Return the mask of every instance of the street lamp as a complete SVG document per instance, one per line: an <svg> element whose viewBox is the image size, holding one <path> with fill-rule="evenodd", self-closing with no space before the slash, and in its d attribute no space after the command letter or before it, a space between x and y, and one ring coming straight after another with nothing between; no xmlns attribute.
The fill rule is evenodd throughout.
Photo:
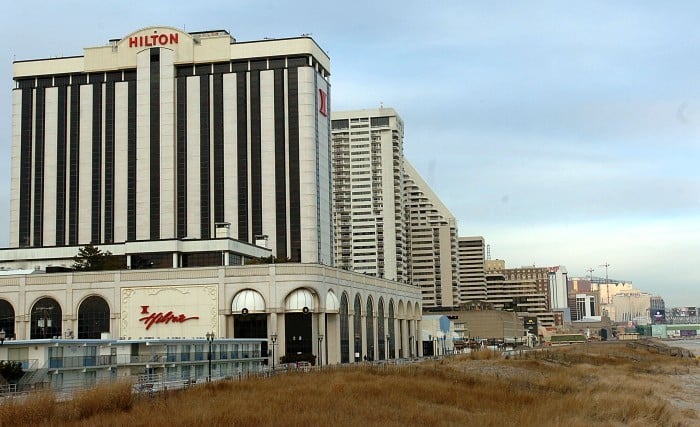
<svg viewBox="0 0 700 427"><path fill-rule="evenodd" d="M386 337L386 349L385 347L386 355L386 359L389 360L390 350L390 335L387 334Z"/></svg>
<svg viewBox="0 0 700 427"><path fill-rule="evenodd" d="M6 338L6 333L4 329L4 328L0 330L0 345L3 345Z"/></svg>
<svg viewBox="0 0 700 427"><path fill-rule="evenodd" d="M277 340L277 334L273 334L270 336L270 340L272 344L272 368L274 371L275 363L275 347Z"/></svg>
<svg viewBox="0 0 700 427"><path fill-rule="evenodd" d="M319 362L319 366L322 366L323 361L322 354L322 343L324 336L323 334L319 334L318 339L318 352Z"/></svg>
<svg viewBox="0 0 700 427"><path fill-rule="evenodd" d="M211 382L212 370L212 343L214 339L215 336L213 332L207 332L206 337L208 344L208 375L207 382Z"/></svg>
<svg viewBox="0 0 700 427"><path fill-rule="evenodd" d="M354 348L355 362L358 362L360 359L359 345L360 337L359 333L355 333L355 344Z"/></svg>

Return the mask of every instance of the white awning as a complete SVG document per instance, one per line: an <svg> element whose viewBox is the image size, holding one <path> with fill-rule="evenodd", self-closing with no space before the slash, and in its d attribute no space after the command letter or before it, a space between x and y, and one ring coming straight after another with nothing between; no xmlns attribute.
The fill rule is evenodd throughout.
<svg viewBox="0 0 700 427"><path fill-rule="evenodd" d="M234 297L232 305L232 313L235 314L260 313L264 313L266 309L264 300L261 294L256 291L249 289L247 289L240 292Z"/></svg>
<svg viewBox="0 0 700 427"><path fill-rule="evenodd" d="M313 311L314 307L313 299L313 295L310 290L304 289L297 289L288 295L286 299L286 311L291 312L300 312Z"/></svg>

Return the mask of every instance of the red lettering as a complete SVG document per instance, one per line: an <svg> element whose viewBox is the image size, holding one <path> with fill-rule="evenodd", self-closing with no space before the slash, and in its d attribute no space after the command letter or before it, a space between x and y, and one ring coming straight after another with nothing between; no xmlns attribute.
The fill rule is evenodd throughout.
<svg viewBox="0 0 700 427"><path fill-rule="evenodd" d="M319 111L322 115L327 117L327 94L321 89L319 89L319 105L320 103Z"/></svg>
<svg viewBox="0 0 700 427"><path fill-rule="evenodd" d="M188 317L183 314L176 315L171 311L164 314L163 312L155 313L150 314L139 319L139 321L144 323L147 331L155 324L183 323L189 320L195 319L199 319L199 316L194 316ZM142 314L148 314L146 311L146 313L142 312Z"/></svg>
<svg viewBox="0 0 700 427"><path fill-rule="evenodd" d="M141 306L142 309L141 314L148 314L148 310L149 306Z"/></svg>
<svg viewBox="0 0 700 427"><path fill-rule="evenodd" d="M161 45L175 44L179 43L179 33L168 33L166 34L157 34L142 36L135 36L129 37L129 47L141 47L145 46L149 47Z"/></svg>

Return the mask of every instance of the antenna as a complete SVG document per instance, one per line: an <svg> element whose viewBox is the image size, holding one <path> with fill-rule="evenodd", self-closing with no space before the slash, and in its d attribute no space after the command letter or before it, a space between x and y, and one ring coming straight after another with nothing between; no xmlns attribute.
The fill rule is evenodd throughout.
<svg viewBox="0 0 700 427"><path fill-rule="evenodd" d="M592 272L595 271L591 266L590 268L585 271L589 272L590 280L592 283L593 279Z"/></svg>

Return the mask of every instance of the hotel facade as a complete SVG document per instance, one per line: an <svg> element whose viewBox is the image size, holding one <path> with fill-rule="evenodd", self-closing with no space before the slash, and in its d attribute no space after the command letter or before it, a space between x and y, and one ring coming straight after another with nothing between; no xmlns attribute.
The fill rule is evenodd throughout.
<svg viewBox="0 0 700 427"><path fill-rule="evenodd" d="M130 343L137 357L157 341L165 352L187 353L209 333L233 346L236 339L261 343L254 355L277 364L282 355L312 354L317 363L345 363L364 358L385 359L420 355L421 290L410 284L336 269L333 248L329 58L310 37L238 43L227 31L185 32L171 27L149 27L97 47L85 49L83 56L14 62L11 219L10 248L0 250L0 325L8 338L0 349L0 360L35 357L34 368L57 375L61 369L51 370L49 347L57 347L56 340L66 340L66 349L75 347L75 340L113 340ZM79 248L90 243L120 258L125 268L117 271L43 273L70 268ZM167 373L175 364L136 364L124 374ZM251 259L269 257L279 264L249 265ZM35 351L46 340L45 353ZM81 365L78 374L92 369Z"/></svg>

